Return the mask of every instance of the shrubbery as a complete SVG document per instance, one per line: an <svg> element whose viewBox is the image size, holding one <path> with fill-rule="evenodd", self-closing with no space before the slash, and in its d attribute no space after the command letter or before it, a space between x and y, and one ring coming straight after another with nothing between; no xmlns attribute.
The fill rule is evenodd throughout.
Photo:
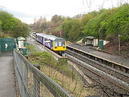
<svg viewBox="0 0 129 97"><path fill-rule="evenodd" d="M21 36L26 37L29 33L29 26L26 24L22 22L18 19L16 18L12 15L11 14L4 11L0 11L0 37L9 37L7 36L12 37L17 37Z"/></svg>
<svg viewBox="0 0 129 97"><path fill-rule="evenodd" d="M33 64L39 64L41 66L45 66L43 65L49 66L53 68L66 75L70 77L72 76L72 78L74 74L73 74L69 64L67 63L67 59L62 58L58 60L54 60L56 59L48 52L43 51L45 52L38 52L35 48L35 47L31 45L27 47L29 50L30 54L28 56L29 61Z"/></svg>

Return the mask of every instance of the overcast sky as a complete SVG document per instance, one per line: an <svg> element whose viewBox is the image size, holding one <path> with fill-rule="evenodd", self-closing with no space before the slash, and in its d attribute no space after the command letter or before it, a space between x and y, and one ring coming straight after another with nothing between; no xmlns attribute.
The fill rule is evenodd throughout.
<svg viewBox="0 0 129 97"><path fill-rule="evenodd" d="M36 18L41 17L39 16L45 17L50 20L51 17L56 14L58 15L69 16L71 17L76 15L78 14L82 14L86 13L90 11L97 10L103 8L109 8L118 6L120 3L120 1L123 3L124 2L128 2L128 0L6 0L0 0L0 9L5 10L11 13L16 17L21 19L23 21L27 23L32 23L34 22L34 18Z"/></svg>

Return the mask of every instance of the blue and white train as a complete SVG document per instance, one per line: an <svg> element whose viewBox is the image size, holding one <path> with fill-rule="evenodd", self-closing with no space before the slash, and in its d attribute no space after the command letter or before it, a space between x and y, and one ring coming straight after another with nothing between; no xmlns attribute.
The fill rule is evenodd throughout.
<svg viewBox="0 0 129 97"><path fill-rule="evenodd" d="M50 49L54 51L65 51L66 49L66 42L63 38L57 37L53 35L49 35L42 33L36 33L35 36L37 41L39 42Z"/></svg>

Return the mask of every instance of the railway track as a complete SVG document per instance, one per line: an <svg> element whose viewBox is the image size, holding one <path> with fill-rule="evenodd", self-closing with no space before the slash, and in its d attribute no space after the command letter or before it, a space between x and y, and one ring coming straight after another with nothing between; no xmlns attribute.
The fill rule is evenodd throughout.
<svg viewBox="0 0 129 97"><path fill-rule="evenodd" d="M111 91L113 91L120 94L120 95L125 94L129 95L129 76L128 72L121 72L123 71L110 67L112 66L107 65L107 63L101 59L97 60L98 59L94 57L96 56L91 57L91 55L88 56L87 54L83 54L81 53L83 52L79 53L81 51L77 51L75 48L73 51L73 48L68 47L68 50L66 52L66 56L72 61L78 64L78 65L84 73L86 75L94 81L109 89L111 89ZM123 95L122 97L124 97ZM100 61L101 60L101 63Z"/></svg>
<svg viewBox="0 0 129 97"><path fill-rule="evenodd" d="M108 66L112 68L114 68L122 72L127 73L129 74L129 64L128 66L129 61L127 61L126 60L122 58L121 60L120 56L117 60L117 57L106 55L102 56L101 53L96 52L99 54L95 54L91 52L95 52L97 51L84 47L82 47L78 45L73 45L71 46L67 46L67 48L73 51L81 54L88 57L89 58L99 62L99 63L103 63L103 64ZM126 65L124 62L123 64L123 61L126 61Z"/></svg>
<svg viewBox="0 0 129 97"><path fill-rule="evenodd" d="M102 86L100 87L104 87L103 90L106 86L106 90L107 89L114 92L115 94L120 95L128 95L127 97L129 97L129 79L128 69L126 70L125 66L123 71L123 69L118 70L120 69L118 69L112 68L112 65L107 65L106 61L103 61L103 60L99 58L100 59L95 58L95 56L87 55L89 54L84 54L84 53L76 50L72 48L68 47L68 50L66 52L66 56L72 61L78 64L79 68L81 68L81 69L85 75L95 82L95 84L100 85ZM113 63L113 67L117 67L119 66L115 66ZM125 97L127 96L119 96L121 97Z"/></svg>

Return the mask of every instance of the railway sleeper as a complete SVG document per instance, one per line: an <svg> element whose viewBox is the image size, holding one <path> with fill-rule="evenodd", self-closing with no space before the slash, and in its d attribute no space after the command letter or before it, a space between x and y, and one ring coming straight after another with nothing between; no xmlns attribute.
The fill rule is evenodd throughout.
<svg viewBox="0 0 129 97"><path fill-rule="evenodd" d="M79 54L74 52L73 51L73 54L71 50L69 53L70 54L73 56L74 56L82 61L86 62L87 63L92 66L96 67L96 68L100 69L101 66L101 70L102 68L105 69L101 71L103 71L109 74L118 78L124 81L127 81L129 84L129 80L127 79L129 79L129 75L125 73L122 72L110 67L98 62L98 61L93 60ZM92 63L91 64L91 62L92 62ZM93 66L93 64L94 64L94 65ZM107 69L106 70L106 68L107 68ZM107 72L107 71L108 71L109 72Z"/></svg>
<svg viewBox="0 0 129 97"><path fill-rule="evenodd" d="M115 88L116 91L117 88L120 89L119 93L121 90L123 94L124 90L126 93L128 91L129 94L129 84L126 83L112 76L105 73L104 72L97 69L83 62L79 60L74 57L71 56L71 60L74 61L76 60L76 63L81 64L79 65L84 66L84 64L85 64L85 68L88 68L86 69L91 70L89 71L95 74L97 74L98 77L97 80L100 79L105 79L101 82L105 82L103 83L104 85L106 80L108 84L112 84L110 88L114 88L113 89ZM92 78L94 78L93 76Z"/></svg>
<svg viewBox="0 0 129 97"><path fill-rule="evenodd" d="M73 48L67 47L68 49L80 54L85 56L89 58L104 64L118 70L124 72L124 73L128 73L129 75L129 69L125 67L117 65L117 64L110 62L106 60L102 59L96 57L83 52L77 50ZM67 49L67 51L68 51L68 50ZM121 70L121 68L122 68L122 69Z"/></svg>

